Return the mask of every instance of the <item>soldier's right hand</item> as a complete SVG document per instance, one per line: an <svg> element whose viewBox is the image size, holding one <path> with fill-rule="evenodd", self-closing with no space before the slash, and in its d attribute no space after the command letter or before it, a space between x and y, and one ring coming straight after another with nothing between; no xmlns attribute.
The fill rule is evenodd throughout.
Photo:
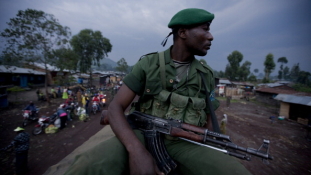
<svg viewBox="0 0 311 175"><path fill-rule="evenodd" d="M129 153L129 157L130 173L132 175L164 175L158 168L151 154L144 148L140 149L136 149L135 152L131 153Z"/></svg>

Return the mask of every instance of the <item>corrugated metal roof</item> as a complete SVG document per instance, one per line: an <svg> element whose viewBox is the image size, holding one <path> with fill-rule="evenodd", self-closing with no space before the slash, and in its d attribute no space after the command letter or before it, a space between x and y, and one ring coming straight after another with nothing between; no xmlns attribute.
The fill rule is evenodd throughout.
<svg viewBox="0 0 311 175"><path fill-rule="evenodd" d="M268 93L279 94L294 94L298 92L294 90L281 89L273 88L265 87L261 87L257 89L256 90L256 91Z"/></svg>
<svg viewBox="0 0 311 175"><path fill-rule="evenodd" d="M60 71L60 69L54 66L47 64L46 67L47 65L47 70L52 71ZM45 67L44 63L39 63L35 62L34 64L33 62L33 65L40 68L45 69ZM69 70L65 69L64 68L63 72L69 72Z"/></svg>
<svg viewBox="0 0 311 175"><path fill-rule="evenodd" d="M229 80L225 79L220 79L219 82L221 84L232 84Z"/></svg>
<svg viewBox="0 0 311 175"><path fill-rule="evenodd" d="M95 73L99 74L108 75L111 73L107 71L100 71L96 70L98 71L93 71L94 75Z"/></svg>
<svg viewBox="0 0 311 175"><path fill-rule="evenodd" d="M289 103L299 104L309 106L311 106L311 97L307 96L299 96L284 94L279 94L273 99L278 100Z"/></svg>
<svg viewBox="0 0 311 175"><path fill-rule="evenodd" d="M231 81L232 83L236 85L247 86L254 86L252 83L244 82Z"/></svg>
<svg viewBox="0 0 311 175"><path fill-rule="evenodd" d="M41 75L45 75L45 73L43 72L36 71L31 69L23 68L18 67L14 66L7 67L3 65L0 65L0 72L3 73L10 73L25 74L30 74Z"/></svg>
<svg viewBox="0 0 311 175"><path fill-rule="evenodd" d="M285 84L277 83L265 83L263 84L258 84L258 86L265 86L272 87L276 87L284 85Z"/></svg>

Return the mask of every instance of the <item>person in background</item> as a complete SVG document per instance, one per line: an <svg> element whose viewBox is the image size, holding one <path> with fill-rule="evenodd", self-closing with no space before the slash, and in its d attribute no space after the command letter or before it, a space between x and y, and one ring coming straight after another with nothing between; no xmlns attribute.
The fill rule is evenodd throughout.
<svg viewBox="0 0 311 175"><path fill-rule="evenodd" d="M98 111L100 111L100 104L99 106L100 102L100 99L98 95L99 94L95 94L93 98L92 97L92 102L96 102Z"/></svg>
<svg viewBox="0 0 311 175"><path fill-rule="evenodd" d="M63 96L62 95L62 91L60 86L58 86L57 91L58 98L59 97Z"/></svg>
<svg viewBox="0 0 311 175"><path fill-rule="evenodd" d="M82 107L85 107L86 103L86 98L84 93L83 95L82 93L81 98Z"/></svg>
<svg viewBox="0 0 311 175"><path fill-rule="evenodd" d="M61 124L60 125L60 129L64 129L62 128L66 127L67 123L66 124L67 120L67 114L65 108L66 108L66 104L61 104L58 109L57 112L57 114L60 119Z"/></svg>
<svg viewBox="0 0 311 175"><path fill-rule="evenodd" d="M76 94L77 98L77 101L79 105L81 105L82 99L82 93L80 89L79 89Z"/></svg>
<svg viewBox="0 0 311 175"><path fill-rule="evenodd" d="M38 100L39 102L40 100L40 93L41 93L40 89L37 89L36 92Z"/></svg>
<svg viewBox="0 0 311 175"><path fill-rule="evenodd" d="M68 89L66 88L64 88L63 91L62 98L65 100L69 99L68 98L68 91L67 93Z"/></svg>
<svg viewBox="0 0 311 175"><path fill-rule="evenodd" d="M225 114L224 113L223 118L220 123L220 129L222 134L226 134L226 125L228 121L227 120L227 115Z"/></svg>
<svg viewBox="0 0 311 175"><path fill-rule="evenodd" d="M29 134L24 131L24 128L18 127L15 129L14 130L17 134L11 143L6 147L1 149L3 151L4 151L12 147L14 147L15 153L15 159L16 157L15 164L15 171L17 175L19 175L26 174L28 170L28 154L30 137Z"/></svg>
<svg viewBox="0 0 311 175"><path fill-rule="evenodd" d="M85 95L85 106L86 114L90 115L89 114L89 110L88 106L90 101L90 97L89 99L87 92Z"/></svg>
<svg viewBox="0 0 311 175"><path fill-rule="evenodd" d="M67 113L67 119L68 121L72 121L72 118L74 114L73 110L74 106L72 106L72 103L74 103L74 101L72 97L69 97L65 102L66 107L65 108L66 112L67 110L71 111Z"/></svg>
<svg viewBox="0 0 311 175"><path fill-rule="evenodd" d="M25 107L24 110L30 110L31 112L30 116L28 117L32 118L35 117L36 113L38 109L37 109L32 101L30 101L28 106Z"/></svg>
<svg viewBox="0 0 311 175"><path fill-rule="evenodd" d="M232 97L231 96L227 96L226 99L226 106L229 107L230 106L230 102Z"/></svg>
<svg viewBox="0 0 311 175"><path fill-rule="evenodd" d="M72 90L68 88L67 87L68 96L71 96L72 94Z"/></svg>

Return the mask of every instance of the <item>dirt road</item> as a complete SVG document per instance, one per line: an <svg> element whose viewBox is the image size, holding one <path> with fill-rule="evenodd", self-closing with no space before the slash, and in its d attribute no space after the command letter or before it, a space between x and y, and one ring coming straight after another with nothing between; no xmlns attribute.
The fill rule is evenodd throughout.
<svg viewBox="0 0 311 175"><path fill-rule="evenodd" d="M231 136L232 141L239 146L255 148L258 149L264 139L270 140L270 153L275 157L268 165L263 163L260 159L253 156L251 162L241 161L251 173L256 175L277 174L287 174L291 175L298 174L311 174L311 168L310 160L311 154L311 143L305 139L306 131L304 126L295 122L286 120L282 121L278 120L272 124L269 116L277 116L278 109L251 101L243 101L243 100L232 102L229 108L226 107L225 100L221 100L221 107L216 111L219 121L222 119L223 114L228 114L227 135ZM31 135L31 147L29 151L29 174L34 175L41 175L47 170L49 166L56 164L58 162L89 138L103 128L99 123L100 115L91 115L91 120L87 122L81 122L76 119L70 123L66 128L55 134L43 134L36 136ZM13 129L20 125L22 121L21 110L27 103L28 99L20 94L19 97L24 98L19 103L8 109L0 111L0 147L6 146L15 136ZM9 152L1 153L1 164L0 166L2 174L8 175L13 174L13 154ZM62 101L61 99L55 99L50 107L43 103L35 103L42 108L41 113L48 111L53 112ZM35 123L32 123L25 128L27 132L31 133Z"/></svg>

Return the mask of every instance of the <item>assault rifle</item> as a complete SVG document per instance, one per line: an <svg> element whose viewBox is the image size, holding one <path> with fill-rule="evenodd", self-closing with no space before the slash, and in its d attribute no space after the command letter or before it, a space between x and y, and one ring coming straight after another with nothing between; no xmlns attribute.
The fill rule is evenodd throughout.
<svg viewBox="0 0 311 175"><path fill-rule="evenodd" d="M158 166L161 171L167 174L176 168L176 164L172 158L169 155L166 150L163 139L163 134L167 134L174 137L202 146L208 147L227 154L241 159L251 161L251 155L259 157L266 163L274 158L269 154L269 140L263 140L263 144L258 149L250 148L245 148L237 145L233 143L228 135L221 134L214 132L202 127L195 126L190 124L182 123L181 121L172 119L164 119L149 115L136 111L126 116L127 120L133 129L138 129L143 131L145 139L146 148L152 155L156 161ZM102 125L106 125L110 123L106 115L107 111L103 111L100 123ZM240 153L243 152L248 153L248 154Z"/></svg>

